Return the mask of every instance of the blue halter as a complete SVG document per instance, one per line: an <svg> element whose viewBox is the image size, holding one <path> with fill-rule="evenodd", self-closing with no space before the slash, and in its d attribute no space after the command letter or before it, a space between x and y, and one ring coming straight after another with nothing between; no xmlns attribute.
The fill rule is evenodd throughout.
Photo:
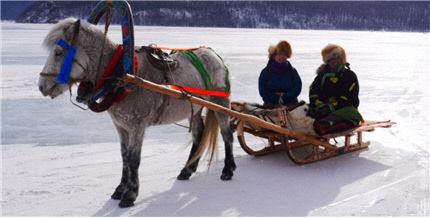
<svg viewBox="0 0 430 219"><path fill-rule="evenodd" d="M63 64L59 75L56 80L60 83L67 84L68 84L69 79L71 72L75 54L76 54L76 48L71 45L68 44L64 41L60 39L56 44L64 48L68 49L68 52L65 59Z"/></svg>

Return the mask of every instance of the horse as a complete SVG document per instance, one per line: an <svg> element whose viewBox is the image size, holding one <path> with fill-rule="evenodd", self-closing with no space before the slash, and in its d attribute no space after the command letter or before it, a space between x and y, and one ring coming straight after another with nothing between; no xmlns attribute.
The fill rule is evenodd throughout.
<svg viewBox="0 0 430 219"><path fill-rule="evenodd" d="M151 126L174 123L174 122L189 118L192 136L192 147L186 164L182 169L177 177L178 180L188 180L197 168L200 157L204 150L213 151L217 145L216 138L220 130L225 148L225 158L221 176L221 180L231 180L236 167L232 150L233 138L233 131L227 115L207 110L204 122L202 118L203 107L191 104L183 99L178 99L139 87L134 87L132 92L126 94L120 103L115 103L107 110L119 135L121 148L122 162L122 174L120 182L111 196L112 199L120 200L119 207L126 207L133 206L139 191L139 183L138 170L141 159L141 151L145 130ZM114 43L109 36L93 24L73 18L67 18L54 25L42 43L49 53L38 82L40 93L53 99L66 91L77 81L84 81L95 84L109 64L119 44ZM177 61L178 65L170 74L156 68L149 61L146 52L135 53L138 67L135 75L144 79L159 84L166 84L171 81L180 86L187 86L201 89L205 89L205 84L199 72L193 64L180 52L173 54L172 58ZM200 48L194 52L201 61L211 77L214 91L224 91L229 84L229 80L224 63L220 57L212 50L208 48ZM72 46L75 50L74 58L70 62L70 79L65 83L60 83L51 75L58 76ZM229 97L209 96L202 96L202 98L225 107L230 108L230 101ZM57 42L62 41L66 46Z"/></svg>

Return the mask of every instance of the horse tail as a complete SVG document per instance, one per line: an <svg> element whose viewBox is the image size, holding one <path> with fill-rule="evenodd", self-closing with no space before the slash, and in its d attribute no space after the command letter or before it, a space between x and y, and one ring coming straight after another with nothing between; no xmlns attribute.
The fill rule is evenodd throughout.
<svg viewBox="0 0 430 219"><path fill-rule="evenodd" d="M216 152L216 150L218 143L219 124L214 111L208 109L207 114L204 120L204 128L201 139L199 143L198 147L192 158L188 161L187 166L188 166L198 160L202 155L205 151L208 151L209 161L209 168Z"/></svg>

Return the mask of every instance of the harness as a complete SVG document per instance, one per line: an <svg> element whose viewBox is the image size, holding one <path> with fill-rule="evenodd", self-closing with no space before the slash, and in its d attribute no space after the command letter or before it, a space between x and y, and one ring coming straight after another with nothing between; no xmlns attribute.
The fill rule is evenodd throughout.
<svg viewBox="0 0 430 219"><path fill-rule="evenodd" d="M74 25L74 33L71 45L59 38L56 44L68 50L67 54L59 74L53 73L40 73L40 76L49 77L57 77L57 82L69 85L70 101L76 106L82 109L87 110L75 103L71 100L72 95L71 88L74 83L80 82L77 95L76 100L81 103L87 104L89 109L95 112L103 112L113 105L114 102L119 103L129 91L124 83L120 83L124 74L134 74L138 69L138 64L137 59L134 55L134 42L133 19L131 15L131 9L127 2L123 1L101 1L92 12L87 22L97 24L103 14L107 12L105 26L104 41L106 41L107 32L110 24L111 14L112 8L119 9L123 19L121 23L123 36L123 45L118 46L114 56L102 76L98 78L92 83L88 78L78 79L70 78L73 63L77 63L85 72L88 72L84 66L74 59L76 52L76 44L80 28L80 19ZM187 96L191 93L214 96L229 97L230 93L230 84L228 78L228 70L225 64L226 74L226 92L214 91L210 76L197 56L191 51L200 48L194 48L190 49L172 49L170 50L184 52L188 58L199 71L203 77L207 90L175 85L169 86L173 89L180 90ZM169 58L169 56L164 55L161 49L169 49L160 47L158 48L150 48L154 51L148 54L149 59L153 65L163 63L158 67L165 72L174 70L177 66L177 61ZM101 69L101 64L102 56L100 56L97 68L96 78ZM104 42L100 54L104 54ZM129 58L134 57L134 62ZM157 53L157 57L152 55ZM101 102L96 102L101 98Z"/></svg>
<svg viewBox="0 0 430 219"><path fill-rule="evenodd" d="M184 92L197 94L209 96L228 97L230 96L230 88L229 73L228 68L224 65L226 74L225 78L226 86L225 91L215 91L213 85L210 75L199 58L193 51L204 48L210 49L213 52L223 61L222 59L215 51L208 47L203 46L199 47L182 49L174 48L161 47L155 46L149 45L151 46L143 46L136 52L146 52L146 56L151 64L156 68L166 73L172 73L180 64L168 54L162 51L162 49L171 51L170 55L171 54L180 53L183 55L191 62L201 75L205 85L206 89L202 89L184 86L174 85L169 85L169 88L177 90ZM164 78L167 83L168 81L167 76L165 73Z"/></svg>
<svg viewBox="0 0 430 219"><path fill-rule="evenodd" d="M124 72L134 75L134 63L131 58L134 57L134 24L131 7L127 1L115 1L109 0L107 1L100 1L95 7L92 11L89 18L88 17L88 22L96 25L104 14L107 13L105 17L106 18L105 27L105 35L109 26L111 18L111 12L113 9L117 9L122 19L121 20L122 37L124 50L123 57L123 68Z"/></svg>
<svg viewBox="0 0 430 219"><path fill-rule="evenodd" d="M123 66L122 58L124 54L124 49L122 45L118 45L118 46L114 55L102 76L96 83L95 86L90 82L80 82L78 90L78 95L76 98L77 102L86 103L90 109L94 112L102 112L108 109L115 103L120 103L126 95L127 93L132 92L125 88L120 82L124 74L122 66ZM138 66L137 59L135 56L134 61L134 69L137 73ZM102 98L104 99L99 103L96 101Z"/></svg>

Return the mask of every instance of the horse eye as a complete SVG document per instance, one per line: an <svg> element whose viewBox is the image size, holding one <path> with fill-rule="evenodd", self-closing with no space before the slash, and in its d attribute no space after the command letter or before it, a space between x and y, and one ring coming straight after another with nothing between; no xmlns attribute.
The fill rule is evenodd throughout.
<svg viewBox="0 0 430 219"><path fill-rule="evenodd" d="M55 56L60 56L64 53L61 51L57 51L59 50L55 51Z"/></svg>

